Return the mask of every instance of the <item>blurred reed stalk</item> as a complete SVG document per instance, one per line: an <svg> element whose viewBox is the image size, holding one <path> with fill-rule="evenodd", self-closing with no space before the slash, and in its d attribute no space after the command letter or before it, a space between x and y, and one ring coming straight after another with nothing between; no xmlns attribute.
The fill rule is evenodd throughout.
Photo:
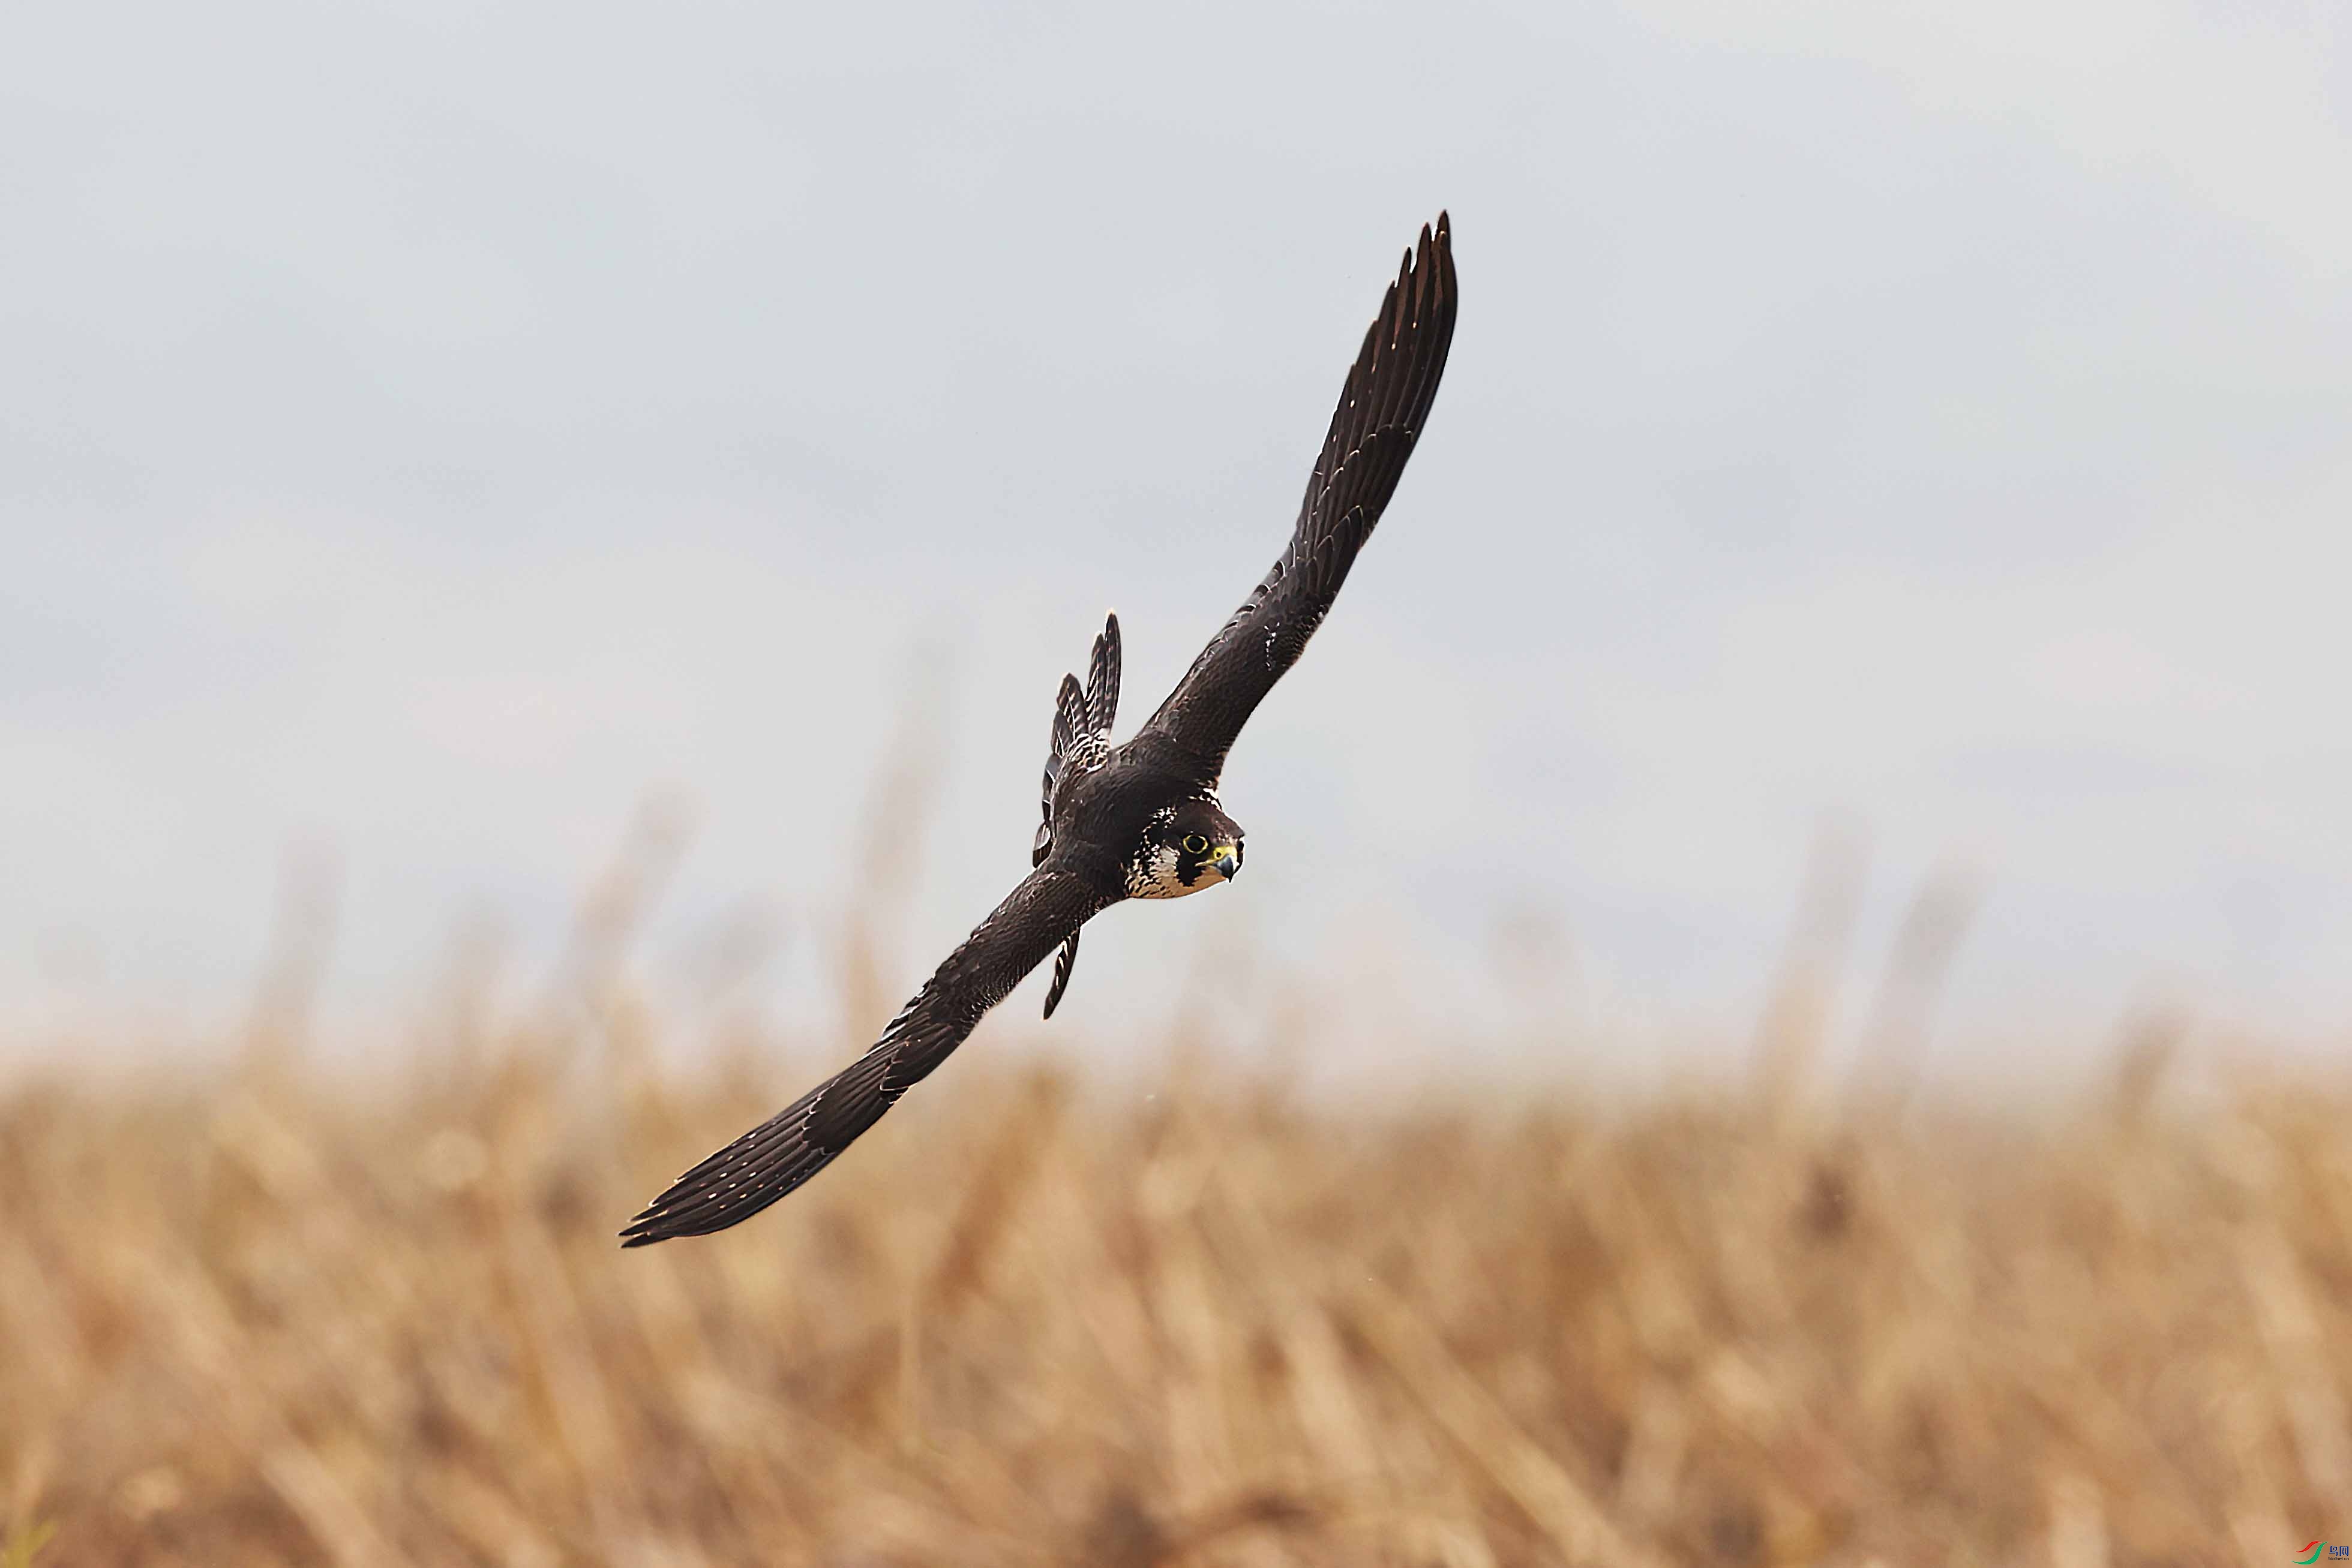
<svg viewBox="0 0 2352 1568"><path fill-rule="evenodd" d="M1919 1040L1970 904L1964 883L1930 882L1896 941L1863 1059L1893 1061L1902 1117L1807 1116L1863 874L1853 841L1819 849L1746 1097L1700 1092L1598 1105L1570 1085L1321 1102L1235 1070L1188 1021L1147 1043L1170 1067L1145 1096L1036 1067L981 1040L807 1190L737 1232L625 1255L611 1232L677 1165L773 1109L771 1088L742 1073L684 1084L651 1070L663 1017L627 982L629 947L685 840L681 819L653 806L586 902L553 1007L499 1017L476 956L440 1009L472 1065L360 1086L288 1052L326 947L289 940L254 1027L274 1040L208 1082L20 1081L0 1096L0 1553L47 1564L455 1565L982 1564L2270 1564L2352 1514L2352 1172L2344 1080L2235 1077L2204 1100L2162 1092L2188 1026L2156 1013L2126 1033L2110 1084L2081 1103L1967 1113L1916 1091ZM875 844L869 922L840 956L847 988L893 920L889 845ZM864 1045L867 998L829 1055Z"/></svg>

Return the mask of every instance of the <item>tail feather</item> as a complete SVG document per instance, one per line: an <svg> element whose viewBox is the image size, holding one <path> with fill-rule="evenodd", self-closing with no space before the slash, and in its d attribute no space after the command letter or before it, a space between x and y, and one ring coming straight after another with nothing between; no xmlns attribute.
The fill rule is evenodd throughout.
<svg viewBox="0 0 2352 1568"><path fill-rule="evenodd" d="M1098 737L1107 740L1115 718L1121 679L1122 649L1119 625L1115 612L1108 615L1104 630L1093 643L1086 691L1087 727Z"/></svg>
<svg viewBox="0 0 2352 1568"><path fill-rule="evenodd" d="M1055 759L1066 758L1076 737L1087 732L1086 704L1086 696L1075 675L1066 674L1057 695L1056 707L1052 732L1052 754Z"/></svg>
<svg viewBox="0 0 2352 1568"><path fill-rule="evenodd" d="M1075 675L1066 675L1058 691L1052 731L1052 747L1041 779L1041 823L1033 841L1033 866L1041 866L1052 853L1054 801L1060 783L1074 768L1082 771L1096 765L1108 751L1109 732L1116 716L1122 671L1122 643L1116 612L1108 614L1103 631L1092 642L1087 682L1081 686ZM1050 1019L1066 988L1076 958L1077 944L1075 932L1059 952L1044 1016Z"/></svg>

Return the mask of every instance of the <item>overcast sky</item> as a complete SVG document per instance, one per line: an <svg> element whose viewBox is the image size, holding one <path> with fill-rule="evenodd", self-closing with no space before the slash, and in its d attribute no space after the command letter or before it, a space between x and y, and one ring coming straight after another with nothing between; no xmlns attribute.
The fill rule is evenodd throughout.
<svg viewBox="0 0 2352 1568"><path fill-rule="evenodd" d="M1433 1008L1481 990L1496 929L1554 928L1580 1007L1624 1019L1751 1017L1824 821L1869 845L1857 971L1865 980L1923 881L1961 877L1979 898L1944 1015L1954 1040L2087 1030L2155 994L2284 1030L2340 1031L2352 1011L2352 746L2344 692L2352 427L2352 29L2333 3L1653 3L1561 6L46 6L15 18L0 71L0 1009L18 1040L95 1005L222 1014L248 994L289 860L340 868L331 994L352 1009L414 988L470 921L542 965L649 789L689 803L696 826L650 945L675 958L749 909L784 933L772 988L822 963L891 733L921 714L944 767L890 986L903 994L1024 869L1053 691L1111 606L1126 624L1129 723L1143 716L1279 549L1349 354L1417 225L1450 206L1465 303L1446 385L1397 501L1322 633L1237 747L1224 795L1251 834L1250 876L1213 898L1107 918L1060 1015L1093 1031L1188 993L1199 942L1258 945L1323 974L1379 954Z"/></svg>

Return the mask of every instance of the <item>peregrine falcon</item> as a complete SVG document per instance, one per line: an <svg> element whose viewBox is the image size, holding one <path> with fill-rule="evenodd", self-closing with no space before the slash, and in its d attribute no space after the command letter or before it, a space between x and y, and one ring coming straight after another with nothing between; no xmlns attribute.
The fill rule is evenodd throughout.
<svg viewBox="0 0 2352 1568"><path fill-rule="evenodd" d="M1455 325L1456 283L1446 214L1409 250L1350 370L1287 547L1151 716L1127 742L1110 740L1120 682L1120 631L1114 614L1094 643L1086 682L1066 675L1055 704L1030 873L947 959L856 1061L684 1174L620 1233L627 1247L725 1229L762 1210L819 1173L968 1037L980 1019L1050 954L1056 959L1044 1013L1050 1018L1068 985L1084 923L1120 900L1178 898L1234 879L1244 863L1244 833L1216 795L1225 757L1252 712L1299 655L1327 612L1393 493L1433 402Z"/></svg>

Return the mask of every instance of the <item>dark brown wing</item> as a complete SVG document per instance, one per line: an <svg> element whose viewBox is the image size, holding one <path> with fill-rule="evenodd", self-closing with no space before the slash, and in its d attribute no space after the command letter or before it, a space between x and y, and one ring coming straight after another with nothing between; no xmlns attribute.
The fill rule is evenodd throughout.
<svg viewBox="0 0 2352 1568"><path fill-rule="evenodd" d="M1034 872L957 948L859 1060L682 1176L620 1233L628 1247L727 1228L757 1213L807 1181L866 1130L912 1085L932 1071L1019 981L1108 903L1078 876L1051 869Z"/></svg>
<svg viewBox="0 0 2352 1568"><path fill-rule="evenodd" d="M1164 737L1203 768L1204 781L1214 781L1235 738L1254 709L1299 655L1330 605L1394 490L1433 404L1454 333L1457 294L1447 214L1441 213L1433 232L1425 226L1388 294L1349 375L1288 547L1261 583L1206 647L1142 731Z"/></svg>

